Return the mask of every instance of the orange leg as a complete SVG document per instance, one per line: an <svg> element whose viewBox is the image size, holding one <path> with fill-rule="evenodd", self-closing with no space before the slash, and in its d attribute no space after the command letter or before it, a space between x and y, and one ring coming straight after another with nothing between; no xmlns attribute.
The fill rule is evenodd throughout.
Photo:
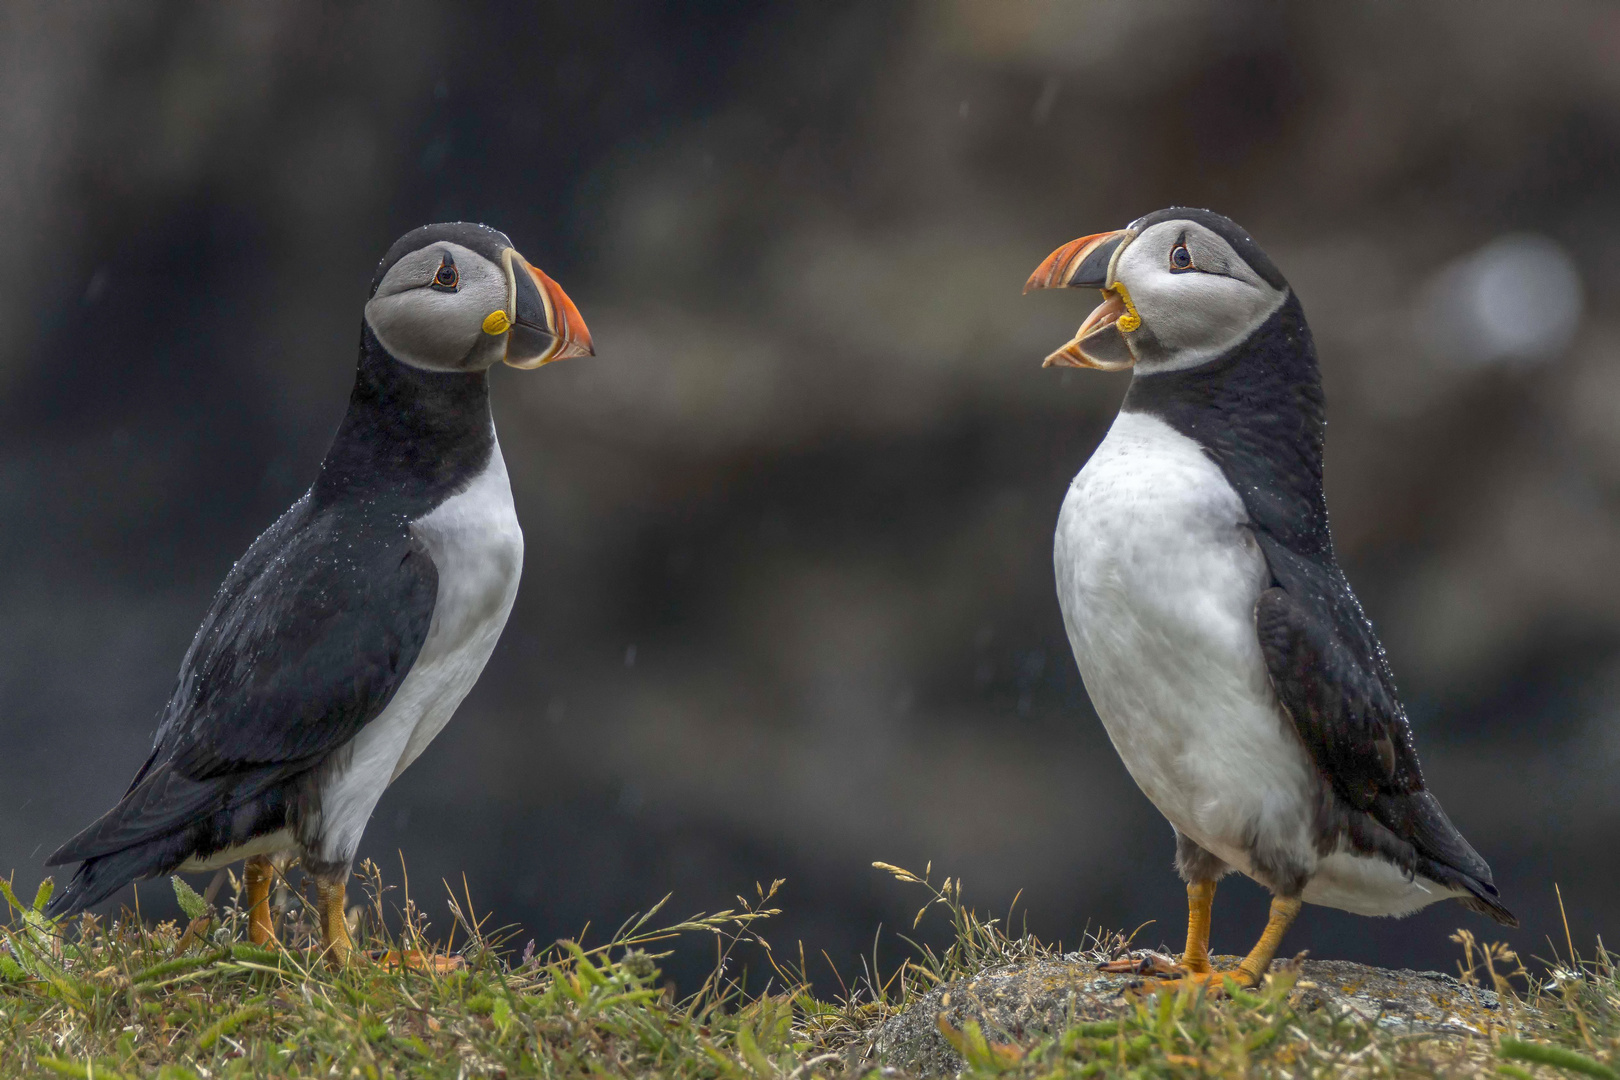
<svg viewBox="0 0 1620 1080"><path fill-rule="evenodd" d="M323 945L330 965L337 969L355 958L377 959L387 967L399 967L443 973L460 969L462 958L428 955L412 950L402 952L392 951L380 956L367 957L356 952L348 931L346 915L346 883L342 878L333 883L316 879L317 903Z"/></svg>
<svg viewBox="0 0 1620 1080"><path fill-rule="evenodd" d="M1148 987L1151 991L1172 990L1185 986L1201 986L1214 990L1220 988L1227 978L1242 987L1254 987L1262 981L1279 948L1285 934L1303 906L1299 898L1273 897L1267 925L1256 945L1232 972L1221 972L1210 970L1200 973L1191 971L1183 977Z"/></svg>
<svg viewBox="0 0 1620 1080"><path fill-rule="evenodd" d="M1173 977L1208 974L1212 971L1208 950L1211 922L1211 910L1216 887L1214 880L1187 883L1188 921L1186 946L1180 963L1160 954L1151 952L1102 964L1100 970L1113 973Z"/></svg>
<svg viewBox="0 0 1620 1080"><path fill-rule="evenodd" d="M1286 932L1298 915L1302 907L1302 901L1298 898L1273 897L1268 923L1259 941L1239 965L1237 973L1242 976L1238 981L1245 986L1256 986L1265 975L1279 948Z"/></svg>
<svg viewBox="0 0 1620 1080"><path fill-rule="evenodd" d="M275 942L275 933L269 901L269 896L275 875L274 867L270 859L264 856L255 856L245 861L244 868L244 878L249 916L249 939L255 946Z"/></svg>
<svg viewBox="0 0 1620 1080"><path fill-rule="evenodd" d="M1186 944L1181 964L1185 970L1194 974L1206 973L1212 970L1209 955L1209 943L1212 907L1216 886L1215 880L1188 883L1187 890L1189 912Z"/></svg>
<svg viewBox="0 0 1620 1080"><path fill-rule="evenodd" d="M341 878L335 882L328 882L317 879L317 896L323 947L327 954L329 963L334 967L341 967L348 961L353 951L353 946L348 932L346 916L346 882Z"/></svg>

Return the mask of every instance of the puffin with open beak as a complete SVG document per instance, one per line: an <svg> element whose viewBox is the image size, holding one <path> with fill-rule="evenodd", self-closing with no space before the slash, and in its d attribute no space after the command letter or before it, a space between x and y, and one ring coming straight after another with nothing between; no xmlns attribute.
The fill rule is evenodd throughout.
<svg viewBox="0 0 1620 1080"><path fill-rule="evenodd" d="M1192 983L1253 985L1264 976L1288 927L1306 901L1369 916L1402 916L1449 897L1510 927L1518 922L1500 902L1489 867L1453 825L1425 782L1387 658L1334 556L1323 487L1324 402L1313 341L1298 297L1250 236L1226 217L1204 210L1172 208L1148 215L1117 231L1082 237L1050 254L1024 289L1099 288L1105 299L1046 364L1134 373L1117 418L1066 494L1055 534L1054 565L1065 626L1088 693L1128 772L1175 830L1177 868L1188 885L1187 947L1179 963L1125 961L1110 970L1142 970ZM1214 973L1207 948L1216 881L1235 868L1273 892L1270 919L1258 943L1233 972Z"/></svg>
<svg viewBox="0 0 1620 1080"><path fill-rule="evenodd" d="M263 944L275 936L268 905L273 855L294 852L317 885L322 940L333 962L345 961L352 949L345 918L346 885L364 828L384 791L443 728L484 669L512 608L522 568L523 540L490 410L488 371L500 362L523 370L594 351L581 313L558 285L518 254L505 234L481 224L455 223L420 227L395 242L378 267L364 311L357 376L346 413L312 487L254 543L226 577L182 662L177 685L161 714L152 751L120 802L52 855L48 864L81 864L47 913L63 917L91 906L130 882L179 871L209 871L243 859L251 940Z"/></svg>

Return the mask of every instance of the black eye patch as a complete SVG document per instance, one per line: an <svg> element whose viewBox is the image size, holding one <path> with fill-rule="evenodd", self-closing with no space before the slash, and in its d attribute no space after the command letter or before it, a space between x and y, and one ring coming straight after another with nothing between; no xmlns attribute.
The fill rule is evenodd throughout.
<svg viewBox="0 0 1620 1080"><path fill-rule="evenodd" d="M444 251L441 264L429 286L438 291L455 292L459 283L459 275L452 254L448 251Z"/></svg>

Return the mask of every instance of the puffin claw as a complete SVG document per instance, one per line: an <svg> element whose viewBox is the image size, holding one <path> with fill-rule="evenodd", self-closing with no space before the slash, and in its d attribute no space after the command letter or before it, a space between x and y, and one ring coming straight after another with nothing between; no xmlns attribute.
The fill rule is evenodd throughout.
<svg viewBox="0 0 1620 1080"><path fill-rule="evenodd" d="M1174 978L1189 974L1189 970L1170 956L1150 950L1140 950L1098 965L1098 970L1105 973Z"/></svg>

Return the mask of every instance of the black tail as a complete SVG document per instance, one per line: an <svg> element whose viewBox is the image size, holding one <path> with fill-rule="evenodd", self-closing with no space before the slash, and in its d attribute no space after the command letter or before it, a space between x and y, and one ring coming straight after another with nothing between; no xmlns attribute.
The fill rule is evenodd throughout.
<svg viewBox="0 0 1620 1080"><path fill-rule="evenodd" d="M236 773L197 781L175 770L169 762L148 771L114 807L48 857L46 865L61 865L108 856L149 842L173 832L214 811L243 784L244 776ZM246 777L252 782L260 779L257 772ZM251 786L239 798L256 793Z"/></svg>
<svg viewBox="0 0 1620 1080"><path fill-rule="evenodd" d="M1470 896L1458 898L1467 907L1509 927L1519 927L1519 920L1500 903L1490 867L1455 827L1438 801L1425 789L1408 796L1413 845L1419 856L1419 872L1441 884L1466 890Z"/></svg>
<svg viewBox="0 0 1620 1080"><path fill-rule="evenodd" d="M286 827L298 781L279 783L274 770L261 769L203 782L170 783L167 790L177 790L189 800L164 803L154 798L127 798L53 855L46 865L81 862L67 887L55 896L46 911L52 918L74 914L106 898L128 883L174 872L192 856L218 854ZM207 784L214 785L212 804L197 812L195 791ZM144 795L150 787L145 781L134 792ZM160 771L147 779L164 780Z"/></svg>
<svg viewBox="0 0 1620 1080"><path fill-rule="evenodd" d="M66 887L55 893L45 911L46 917L57 918L73 915L103 900L129 883L148 879L176 869L189 853L181 850L183 843L179 837L170 836L161 838L107 855L88 859L81 864Z"/></svg>
<svg viewBox="0 0 1620 1080"><path fill-rule="evenodd" d="M1462 904L1472 910L1489 917L1501 925L1516 929L1520 924L1516 916L1497 901L1495 887L1487 885L1476 889L1480 883L1463 883L1469 888L1472 895L1458 899Z"/></svg>

